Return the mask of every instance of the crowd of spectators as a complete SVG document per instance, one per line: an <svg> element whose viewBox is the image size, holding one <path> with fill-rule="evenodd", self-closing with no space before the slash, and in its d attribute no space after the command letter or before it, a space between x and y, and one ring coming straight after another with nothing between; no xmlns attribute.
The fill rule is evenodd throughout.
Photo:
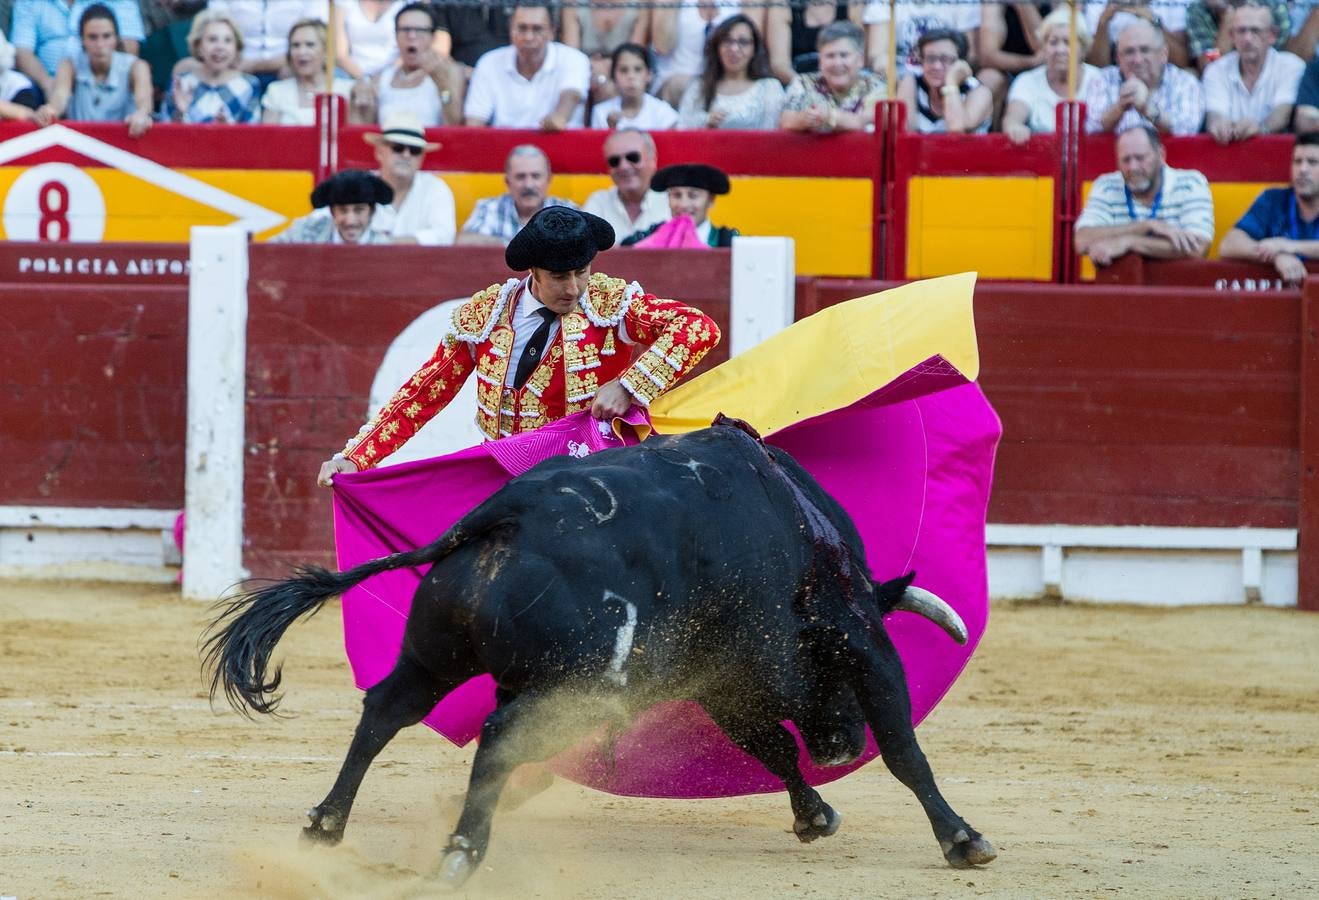
<svg viewBox="0 0 1319 900"><path fill-rule="evenodd" d="M1083 0L1078 10L1078 52L1071 52L1069 7L1055 4L930 0L898 3L895 23L884 0L791 0L777 5L726 0L677 0L660 4L583 0L577 5L524 6L514 2L386 0L0 0L0 117L35 120L123 121L139 135L150 121L303 124L312 121L315 95L331 92L348 98L351 122L379 123L392 111L407 110L426 126L455 125L533 128L552 132L570 128L858 130L873 127L875 104L888 95L890 33L896 50L894 95L907 106L907 128L920 132L981 133L1000 130L1016 143L1055 128L1055 107L1068 93L1069 80L1087 107L1086 130L1121 132L1145 123L1164 134L1208 133L1223 144L1260 134L1319 130L1319 4L1314 0Z"/></svg>
<svg viewBox="0 0 1319 900"><path fill-rule="evenodd" d="M440 179L419 172L423 157L436 148L423 132L434 126L509 127L555 132L575 128L618 129L604 144L614 187L590 199L620 237L643 239L669 218L688 218L692 232L664 240L718 241L705 213L725 182L706 171L665 171L668 203L649 192L657 172L652 131L674 128L831 132L873 129L876 104L889 95L890 43L895 47L893 95L906 107L906 128L919 133L1004 133L1014 144L1055 129L1055 108L1073 89L1086 106L1086 131L1117 133L1117 170L1096 181L1076 230L1077 249L1102 266L1126 252L1172 257L1204 255L1213 236L1212 201L1202 175L1166 166L1161 136L1206 133L1222 145L1272 133L1319 134L1319 0L1081 0L1074 48L1070 7L1049 2L899 1L894 22L884 0L794 0L776 5L735 0L677 0L660 4L588 0L572 5L395 0L0 0L0 119L120 121L137 137L154 122L312 124L318 94L344 96L352 123L384 125L371 137L380 167L370 178L324 187L319 208L289 232L315 239L505 244L537 209L570 202L550 195L550 161L534 144L516 147L505 162L506 194L481 200L460 230L454 226L452 195ZM1262 228L1269 210L1252 209L1221 250L1271 264L1290 278L1301 255ZM1309 244L1313 171L1291 187L1287 239ZM364 223L355 208L383 194ZM694 190L702 203L674 204ZM326 200L347 190L354 203ZM1319 155L1307 138L1297 150ZM330 210L345 207L343 223Z"/></svg>

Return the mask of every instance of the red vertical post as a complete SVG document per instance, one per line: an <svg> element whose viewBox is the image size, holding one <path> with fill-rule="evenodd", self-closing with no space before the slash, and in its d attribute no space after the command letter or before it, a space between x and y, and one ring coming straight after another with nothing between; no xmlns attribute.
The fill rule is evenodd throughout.
<svg viewBox="0 0 1319 900"><path fill-rule="evenodd" d="M905 104L896 100L888 100L877 103L875 113L875 135L877 144L876 165L874 180L874 213L872 277L878 279L898 279L903 277L903 269L894 266L899 252L905 253L905 222L901 218L898 206L899 188L896 182L896 142L905 122Z"/></svg>
<svg viewBox="0 0 1319 900"><path fill-rule="evenodd" d="M1080 212L1081 156L1084 132L1084 104L1077 101L1065 101L1056 105L1056 146L1059 157L1058 162L1057 194L1055 198L1055 280L1064 284L1073 284L1079 280L1079 266L1075 254L1073 231L1075 222Z"/></svg>
<svg viewBox="0 0 1319 900"><path fill-rule="evenodd" d="M1319 612L1319 278L1307 277L1302 289L1299 425L1299 484L1297 514L1298 538L1298 607Z"/></svg>
<svg viewBox="0 0 1319 900"><path fill-rule="evenodd" d="M315 100L316 125L318 140L318 155L315 171L315 179L317 183L336 172L339 167L339 132L346 119L346 101L339 95L329 93L318 95Z"/></svg>

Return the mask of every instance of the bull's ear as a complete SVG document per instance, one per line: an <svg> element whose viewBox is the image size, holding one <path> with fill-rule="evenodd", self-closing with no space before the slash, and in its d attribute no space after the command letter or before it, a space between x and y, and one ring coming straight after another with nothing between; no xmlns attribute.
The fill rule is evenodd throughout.
<svg viewBox="0 0 1319 900"><path fill-rule="evenodd" d="M884 582L873 582L877 601L883 611L888 613L903 597L905 592L914 580L916 573L913 571L894 579Z"/></svg>

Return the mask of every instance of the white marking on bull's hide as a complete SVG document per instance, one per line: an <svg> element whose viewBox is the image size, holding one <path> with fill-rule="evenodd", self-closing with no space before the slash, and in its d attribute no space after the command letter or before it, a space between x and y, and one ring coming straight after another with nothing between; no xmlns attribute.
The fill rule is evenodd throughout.
<svg viewBox="0 0 1319 900"><path fill-rule="evenodd" d="M610 665L610 670L603 675L607 680L621 687L627 684L627 674L623 671L623 667L631 652L637 620L637 609L634 604L611 591L606 589L602 600L607 603L612 599L623 603L626 614L626 620L617 630L613 656Z"/></svg>
<svg viewBox="0 0 1319 900"><path fill-rule="evenodd" d="M587 479L603 492L608 499L610 504L608 511L602 514L596 507L593 501L582 493L571 487L563 487L559 488L559 493L577 495L596 519L597 525L602 525L612 520L616 515L619 509L619 505L615 496L599 478L592 477Z"/></svg>

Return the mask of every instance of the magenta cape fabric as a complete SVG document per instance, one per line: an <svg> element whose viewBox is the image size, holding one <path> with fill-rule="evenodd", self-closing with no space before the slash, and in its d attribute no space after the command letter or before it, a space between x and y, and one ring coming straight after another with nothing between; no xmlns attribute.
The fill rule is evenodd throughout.
<svg viewBox="0 0 1319 900"><path fill-rule="evenodd" d="M988 604L984 525L1000 423L980 390L936 357L854 405L780 429L768 441L791 452L850 513L861 532L874 575L882 581L915 569L918 584L946 599L965 620L971 640L960 647L929 621L903 612L889 615L884 623L906 666L915 723L921 721L936 705L969 660L985 628ZM617 446L618 439L602 436L584 413L529 435L486 444L443 457L336 477L335 524L340 567L346 569L373 558L427 544L531 462L555 452ZM783 790L782 783L726 738L695 703L674 701L651 708L622 733L593 735L552 761L556 772L582 784L620 795L663 797L715 797ZM395 662L411 600L422 572L398 570L374 576L342 598L346 647L358 686L364 689L384 678ZM424 722L460 746L474 738L494 703L494 681L481 675L447 695ZM862 759L850 767L824 769L814 766L802 750L801 767L810 784L822 784L847 774L877 755L872 738Z"/></svg>

